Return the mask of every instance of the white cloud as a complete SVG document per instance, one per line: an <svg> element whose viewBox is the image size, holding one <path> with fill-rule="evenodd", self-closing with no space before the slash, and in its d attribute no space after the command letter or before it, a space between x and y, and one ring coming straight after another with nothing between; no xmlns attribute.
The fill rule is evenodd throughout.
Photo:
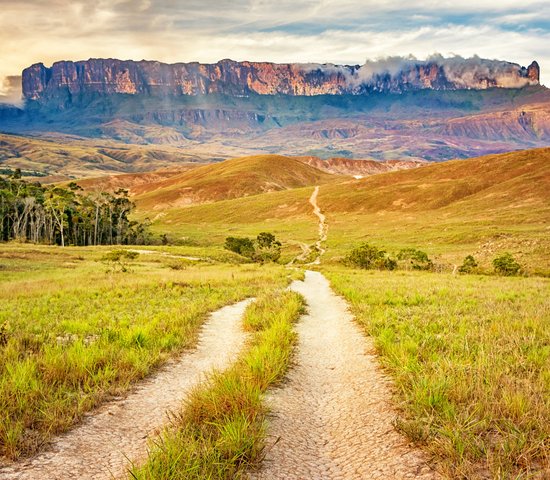
<svg viewBox="0 0 550 480"><path fill-rule="evenodd" d="M522 29L504 29L503 25L523 25L529 22L550 19L550 3L533 0L523 0L519 9L517 0L464 0L420 0L411 5L410 0L280 0L276 2L265 0L187 0L181 3L170 0L101 0L93 2L61 0L2 0L2 16L0 22L0 80L9 75L18 75L25 66L41 61L48 65L60 59L77 60L93 57L113 57L125 59L154 59L167 62L188 61L214 62L223 58L281 62L364 63L366 59L412 54L422 59L434 53L504 59L526 65L536 58L541 65L543 83L550 84L550 53L546 47L550 39L550 32L539 26ZM477 24L467 19L461 24L455 15L475 16ZM416 22L413 26L405 22L412 19Z"/></svg>

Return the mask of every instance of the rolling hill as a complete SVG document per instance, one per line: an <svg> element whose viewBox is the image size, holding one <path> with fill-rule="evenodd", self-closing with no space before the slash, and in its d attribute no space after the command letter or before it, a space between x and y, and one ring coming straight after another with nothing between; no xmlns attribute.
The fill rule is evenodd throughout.
<svg viewBox="0 0 550 480"><path fill-rule="evenodd" d="M108 139L92 140L70 135L51 134L40 136L26 136L0 133L0 167L7 170L19 168L33 176L32 173L38 173L42 182L62 181L68 179L94 177L119 172L141 172L195 162L203 162L212 161L208 153L201 156L191 154L184 150L171 146L133 145L121 144Z"/></svg>
<svg viewBox="0 0 550 480"><path fill-rule="evenodd" d="M308 165L298 159L274 155L260 155L229 160L219 163L203 166L193 170L148 184L145 191L134 198L139 208L149 210L156 210L181 207L186 205L225 200L276 191L293 189L311 185L322 184L334 181L335 176Z"/></svg>
<svg viewBox="0 0 550 480"><path fill-rule="evenodd" d="M487 263L499 251L511 251L533 270L550 271L550 148L546 148L439 163L415 169L384 173L361 179L332 176L326 184L311 177L296 188L262 193L266 183L253 184L260 178L265 182L269 177L268 170L258 171L263 163L258 163L254 174L246 177L248 197L238 198L221 188L215 188L219 201L212 195L208 204L183 206L165 201L163 212L155 216L154 231L171 233L174 239L185 239L201 243L220 243L227 234L251 234L268 228L288 242L296 240L313 243L316 239L317 225L308 202L314 184L321 184L318 202L329 223L326 260L339 258L360 241L372 241L393 251L408 246L425 249L442 264L458 263L468 254L475 254L480 261ZM138 216L149 216L154 210L155 201L153 194L148 201L138 200ZM200 170L207 171L220 165L201 168L183 175L194 175ZM262 165L267 168L272 162L266 162Z"/></svg>

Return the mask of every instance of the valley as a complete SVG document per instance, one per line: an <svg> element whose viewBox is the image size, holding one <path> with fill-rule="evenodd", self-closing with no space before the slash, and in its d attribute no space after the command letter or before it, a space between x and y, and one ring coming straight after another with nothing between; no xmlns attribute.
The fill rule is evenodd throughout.
<svg viewBox="0 0 550 480"><path fill-rule="evenodd" d="M540 84L540 65L435 55L425 60L401 58L395 71L384 70L377 62L349 65L222 61L212 64L96 59L34 64L23 71L24 107L0 107L0 278L0 475L7 479L287 479L547 479L550 475L550 295L550 92Z"/></svg>

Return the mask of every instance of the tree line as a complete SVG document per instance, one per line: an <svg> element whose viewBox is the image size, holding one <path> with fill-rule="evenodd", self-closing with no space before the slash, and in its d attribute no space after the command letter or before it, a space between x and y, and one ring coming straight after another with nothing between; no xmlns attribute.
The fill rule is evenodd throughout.
<svg viewBox="0 0 550 480"><path fill-rule="evenodd" d="M16 240L50 244L83 246L92 245L141 244L149 243L150 237L147 223L142 223L128 219L135 206L128 197L128 190L120 189L113 193L101 192L85 193L80 186L73 182L66 187L55 185L42 185L38 182L29 182L22 179L20 174L17 170L12 176L0 178L0 241Z"/></svg>

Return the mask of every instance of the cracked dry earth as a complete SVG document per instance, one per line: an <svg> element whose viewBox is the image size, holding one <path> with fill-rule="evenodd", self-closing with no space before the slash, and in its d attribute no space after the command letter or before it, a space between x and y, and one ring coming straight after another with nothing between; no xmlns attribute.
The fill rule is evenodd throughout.
<svg viewBox="0 0 550 480"><path fill-rule="evenodd" d="M107 403L95 411L71 431L57 438L46 451L30 459L15 463L0 469L0 480L56 480L79 479L108 479L125 477L129 462L144 459L147 453L148 438L158 433L167 422L169 413L178 410L187 392L203 378L205 373L214 368L222 368L234 360L244 344L246 337L240 327L240 320L246 307L252 300L249 299L223 308L211 314L203 326L196 349L186 353L165 366L156 374L142 382L124 399Z"/></svg>
<svg viewBox="0 0 550 480"><path fill-rule="evenodd" d="M430 468L422 452L410 446L391 424L397 414L391 407L390 384L377 365L372 342L362 334L348 311L345 301L332 292L328 282L321 273L308 271L304 282L294 282L291 288L306 297L309 313L302 317L297 327L299 342L295 364L282 387L273 391L268 400L271 411L267 452L261 470L250 475L249 479L262 480L283 479L287 480L412 479L435 479L440 477Z"/></svg>

